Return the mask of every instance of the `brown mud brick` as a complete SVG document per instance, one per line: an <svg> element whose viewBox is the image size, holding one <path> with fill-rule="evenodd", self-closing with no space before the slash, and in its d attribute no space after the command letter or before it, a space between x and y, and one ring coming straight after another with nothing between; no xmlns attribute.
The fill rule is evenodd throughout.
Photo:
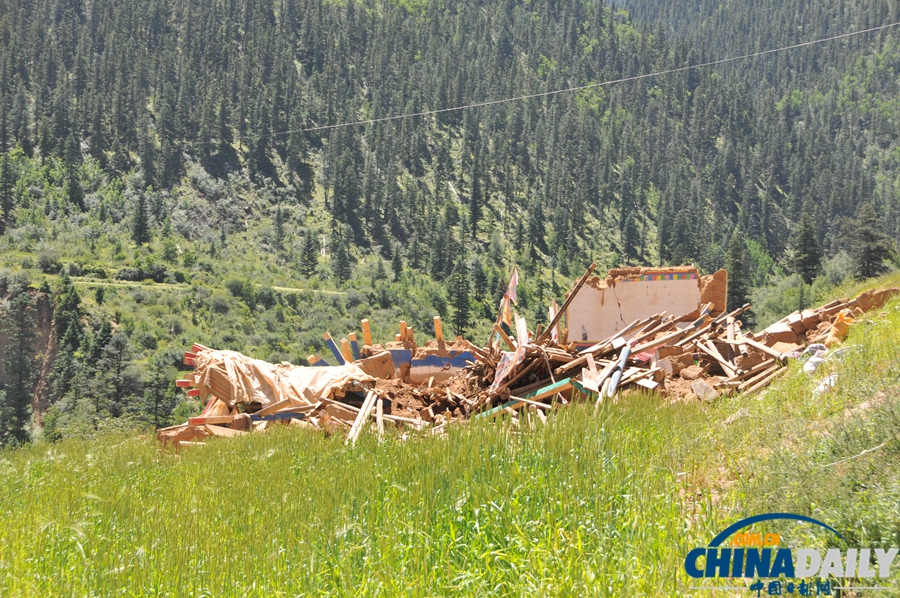
<svg viewBox="0 0 900 598"><path fill-rule="evenodd" d="M801 321L806 330L811 330L815 329L818 325L820 321L820 316L812 310L806 309L801 312Z"/></svg>
<svg viewBox="0 0 900 598"><path fill-rule="evenodd" d="M700 378L706 375L709 368L698 365L692 365L685 368L680 372L680 377L685 380L695 380Z"/></svg>
<svg viewBox="0 0 900 598"><path fill-rule="evenodd" d="M855 300L858 306L865 312L882 307L888 300L900 293L900 289L896 288L887 288L889 289L876 290L872 289L861 294Z"/></svg>
<svg viewBox="0 0 900 598"><path fill-rule="evenodd" d="M203 426L181 425L164 428L157 430L157 441L164 446L170 445L174 447L178 447L180 443L202 440L211 435Z"/></svg>
<svg viewBox="0 0 900 598"><path fill-rule="evenodd" d="M693 391L701 400L709 402L715 400L719 395L705 380L697 379L691 383L691 388Z"/></svg>
<svg viewBox="0 0 900 598"><path fill-rule="evenodd" d="M799 335L805 332L807 328L804 325L802 321L802 315L798 312L787 315L787 323L790 328L794 332Z"/></svg>
<svg viewBox="0 0 900 598"><path fill-rule="evenodd" d="M770 326L763 331L763 338L762 343L770 347L776 343L785 343L798 344L798 337L788 324L779 322Z"/></svg>
<svg viewBox="0 0 900 598"><path fill-rule="evenodd" d="M712 315L717 315L726 311L727 307L728 276L726 270L721 269L712 274L703 276L700 280L701 297L700 304L713 303Z"/></svg>
<svg viewBox="0 0 900 598"><path fill-rule="evenodd" d="M658 359L664 359L668 357L681 355L685 352L685 348L668 345L664 345L657 348L658 355Z"/></svg>
<svg viewBox="0 0 900 598"><path fill-rule="evenodd" d="M672 356L667 358L671 364L672 368L672 375L678 375L686 368L688 368L694 365L693 355L689 352L687 352L677 356Z"/></svg>

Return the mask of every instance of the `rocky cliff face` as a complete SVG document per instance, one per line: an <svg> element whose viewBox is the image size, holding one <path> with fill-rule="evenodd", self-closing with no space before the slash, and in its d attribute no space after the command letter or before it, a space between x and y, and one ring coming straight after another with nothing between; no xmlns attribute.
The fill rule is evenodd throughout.
<svg viewBox="0 0 900 598"><path fill-rule="evenodd" d="M30 290L33 300L32 315L35 322L34 335L31 353L34 360L33 364L35 373L33 407L36 413L41 414L49 407L49 375L58 350L58 336L55 325L53 303L48 294ZM0 355L5 355L7 350L8 336L5 330L0 325ZM0 384L6 384L7 380L6 374L0 363ZM0 289L0 303L6 302L7 296L6 289Z"/></svg>

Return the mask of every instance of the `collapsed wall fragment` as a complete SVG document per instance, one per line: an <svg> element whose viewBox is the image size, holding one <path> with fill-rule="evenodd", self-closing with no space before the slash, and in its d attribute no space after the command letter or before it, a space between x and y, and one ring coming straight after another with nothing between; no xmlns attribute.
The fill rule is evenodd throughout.
<svg viewBox="0 0 900 598"><path fill-rule="evenodd" d="M584 287L573 300L566 313L568 336L570 341L594 343L613 335L635 320L640 320L662 312L676 316L678 322L686 324L700 317L701 306L712 303L711 316L716 317L725 311L727 302L727 274L725 269L703 277L693 265L664 268L623 268L610 270L605 278L590 277Z"/></svg>

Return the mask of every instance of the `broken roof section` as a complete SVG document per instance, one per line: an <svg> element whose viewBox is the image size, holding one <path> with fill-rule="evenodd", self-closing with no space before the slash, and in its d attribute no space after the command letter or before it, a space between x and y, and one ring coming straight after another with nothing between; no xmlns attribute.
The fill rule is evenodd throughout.
<svg viewBox="0 0 900 598"><path fill-rule="evenodd" d="M612 336L632 322L663 312L676 317L680 322L691 322L700 316L701 306L712 303L711 315L715 317L725 311L727 300L727 274L724 269L703 277L694 266L678 266L663 268L642 267L611 269L606 278L592 277L569 305L566 315L569 341L595 343Z"/></svg>

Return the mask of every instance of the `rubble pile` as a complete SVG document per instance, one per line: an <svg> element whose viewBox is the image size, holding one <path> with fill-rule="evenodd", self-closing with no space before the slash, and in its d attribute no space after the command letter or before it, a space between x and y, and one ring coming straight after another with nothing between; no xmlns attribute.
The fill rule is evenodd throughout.
<svg viewBox="0 0 900 598"><path fill-rule="evenodd" d="M633 321L605 339L585 346L584 342L569 342L562 321L567 309L594 270L594 264L574 286L561 308L552 310L549 326L530 331L524 319L516 316L508 334L499 317L487 346L481 347L461 338L445 343L439 317L434 317L435 340L417 347L413 329L400 322L400 332L389 344L372 344L367 319L361 322L364 340L361 347L354 333L336 343L327 332L322 336L338 363L332 367L320 355L310 355L310 367L262 362L233 351L219 351L195 343L184 362L195 367L192 375L176 383L207 403L202 414L181 425L158 430L158 441L176 446L202 443L207 436L241 436L279 423L345 434L351 443L369 426L382 438L386 424L438 430L452 422L505 415L516 417L523 408L542 420L555 408L577 400L602 402L632 390L654 392L670 400L700 399L708 402L725 393L756 393L786 372L785 363L812 343L840 344L854 318L883 304L900 290L867 291L854 300L836 300L818 308L795 312L757 333L743 332L740 317L750 306L715 315L713 301L699 307L687 322L684 314L659 313Z"/></svg>

